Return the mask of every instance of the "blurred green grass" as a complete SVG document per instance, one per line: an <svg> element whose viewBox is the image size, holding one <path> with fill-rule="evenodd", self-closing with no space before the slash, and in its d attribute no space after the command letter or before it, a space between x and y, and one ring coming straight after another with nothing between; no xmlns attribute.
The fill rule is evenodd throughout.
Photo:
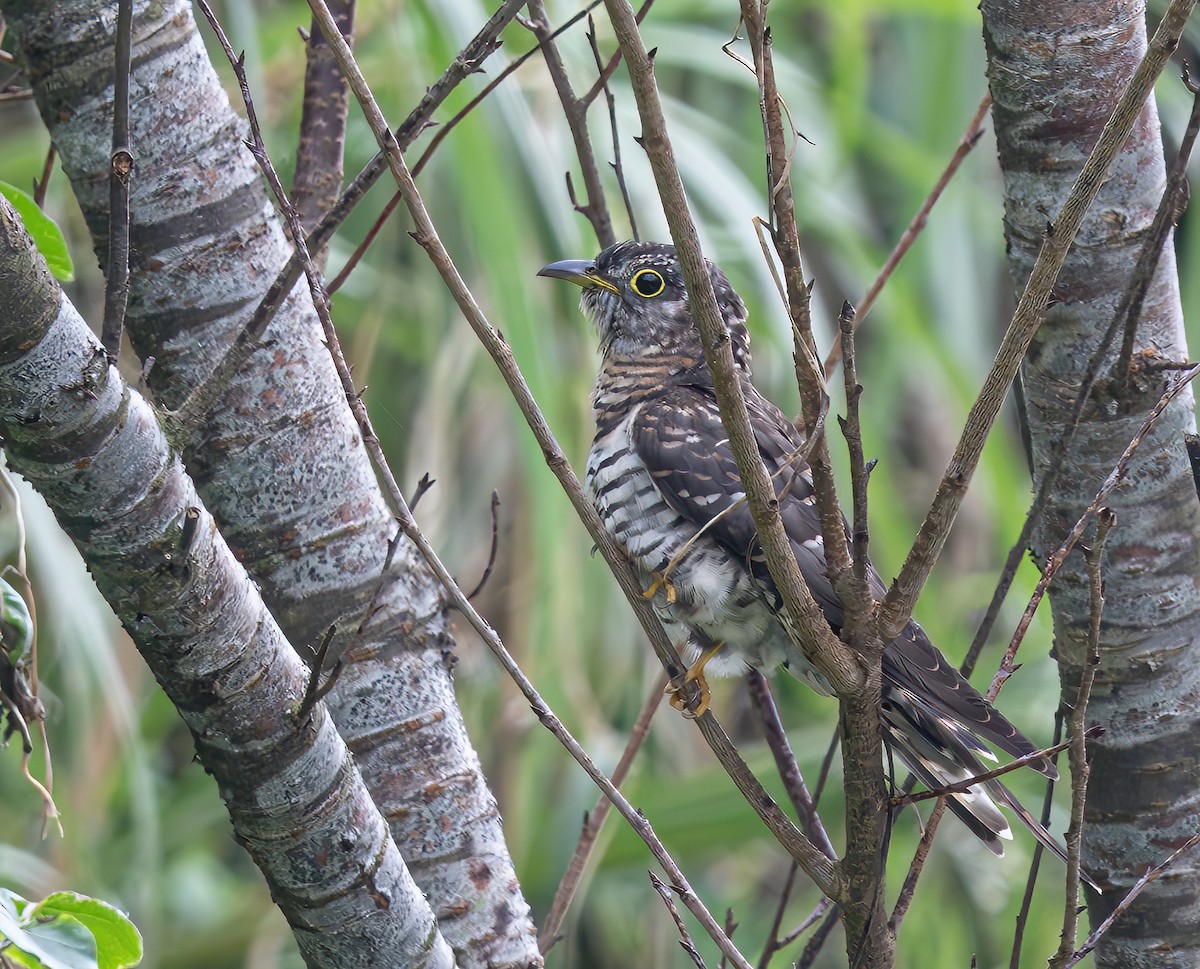
<svg viewBox="0 0 1200 969"><path fill-rule="evenodd" d="M490 491L501 493L498 567L478 602L555 710L605 768L615 763L656 671L637 627L490 364L397 215L335 301L335 315L398 477L410 487L426 472L438 480L417 515L458 576L472 585L488 557ZM42 633L42 664L65 839L38 840L38 801L20 780L16 750L0 759L0 881L28 894L69 887L127 907L147 938L148 967L299 967L297 953L256 872L233 842L214 786L191 759L191 742L44 509L32 499L26 509ZM771 9L780 87L801 132L792 169L823 351L842 299L857 301L946 162L985 89L978 12L950 0L855 0L837 6L801 2ZM504 332L567 455L579 466L588 446L595 343L566 289L533 277L544 262L596 251L588 225L570 209L563 173L578 169L544 64L535 57L450 135L419 182L440 231L493 323ZM970 156L860 333L865 450L880 461L871 479L872 556L886 578L898 569L1014 301L1004 260L999 177L990 133ZM646 23L678 153L707 251L729 274L750 307L759 385L786 409L796 410L787 321L760 255L751 219L764 213L761 132L753 77L720 50L738 26L734 3L657 0ZM713 911L732 910L747 955L757 958L788 864L689 726L669 709L658 716L628 787ZM524 891L541 919L596 793L461 622L458 695L500 802ZM1020 832L1006 859L996 860L952 821L943 827L900 939L899 966L1005 966L1032 842ZM965 651L1029 499L1028 475L1011 413L989 443L965 509L917 611L936 643L955 660ZM650 857L629 830L610 820L551 967L684 966L673 927L645 878ZM474 0L362 4L356 49L389 117L402 116L491 11ZM234 46L245 49L270 150L286 178L292 166L304 54L294 28L309 21L303 3L223 4ZM1001 695L1001 707L1037 740L1048 741L1058 688L1044 613L1025 642L1022 669ZM814 781L835 720L835 706L781 675L775 688L806 776ZM622 72L614 78L626 176L643 238L667 238ZM29 105L0 105L0 178L25 187L40 170L47 140ZM103 285L63 176L56 175L47 207L71 237L79 271L71 296L97 322ZM1057 943L1061 869L1045 865L1026 935L1024 966L1040 965ZM741 684L717 684L715 706L773 791L779 787L748 719ZM504 32L504 48L438 112L442 122L533 39L516 25ZM992 668L1036 575L1027 562L982 663L980 682ZM352 217L330 260L336 269L392 191L380 185ZM888 881L898 887L920 832L911 811L896 825ZM560 42L579 90L594 78L591 54L579 29ZM1178 133L1189 104L1177 82L1161 83L1163 117ZM375 146L353 111L346 170L358 171ZM602 163L612 157L606 116L594 109L591 130ZM836 773L822 805L836 843L841 825ZM783 923L797 923L817 901L801 887ZM842 940L832 938L819 965L844 965ZM1030 777L1012 784L1036 808L1042 794ZM1180 251L1195 249L1196 220L1183 222ZM556 24L576 11L574 3L548 3ZM602 16L596 24L604 53L614 46ZM780 967L799 957L796 946L775 958ZM609 192L615 219L625 225L616 191ZM1185 309L1198 298L1184 274Z"/></svg>

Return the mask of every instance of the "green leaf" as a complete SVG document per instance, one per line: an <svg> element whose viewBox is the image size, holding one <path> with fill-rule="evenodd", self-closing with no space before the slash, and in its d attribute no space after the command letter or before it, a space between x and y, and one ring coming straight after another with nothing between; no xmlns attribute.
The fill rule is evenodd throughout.
<svg viewBox="0 0 1200 969"><path fill-rule="evenodd" d="M62 282L68 282L74 279L73 263L64 237L57 224L40 209L32 197L9 183L0 181L0 195L4 196L20 215L27 231L55 277Z"/></svg>
<svg viewBox="0 0 1200 969"><path fill-rule="evenodd" d="M97 958L97 943L89 929L71 916L59 915L47 921L35 921L23 927L21 941L14 940L16 945L29 954L34 956L48 969L99 969Z"/></svg>
<svg viewBox="0 0 1200 969"><path fill-rule="evenodd" d="M142 939L137 929L125 915L108 903L72 892L59 892L48 896L32 908L32 914L39 918L50 916L65 916L82 924L90 933L94 940L96 960L99 969L122 969L140 964L143 954Z"/></svg>
<svg viewBox="0 0 1200 969"><path fill-rule="evenodd" d="M54 915L47 921L38 921L37 907L14 893L0 888L0 939L6 939L10 944L2 949L6 957L25 965L50 969L99 969L96 957L96 942L91 932L80 922L68 915Z"/></svg>
<svg viewBox="0 0 1200 969"><path fill-rule="evenodd" d="M33 622L24 599L6 580L0 578L0 637L11 661L16 666L24 658L33 642Z"/></svg>

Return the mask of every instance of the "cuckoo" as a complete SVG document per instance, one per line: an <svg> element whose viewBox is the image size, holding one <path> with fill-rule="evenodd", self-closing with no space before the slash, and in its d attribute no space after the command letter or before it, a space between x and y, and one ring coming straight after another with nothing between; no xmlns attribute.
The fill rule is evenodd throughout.
<svg viewBox="0 0 1200 969"><path fill-rule="evenodd" d="M565 260L545 266L539 274L582 286L581 309L598 328L602 362L593 397L596 432L587 462L586 483L601 519L637 568L657 613L689 667L688 678L701 686L700 711L708 704L704 674L733 675L754 667L767 672L781 665L825 696L834 691L807 658L798 637L781 615L782 602L766 565L715 397L712 379L693 320L677 254L670 245L623 241L604 250L593 260ZM911 620L883 652L881 714L885 742L920 781L935 791L987 772L981 758L996 760L992 747L1015 758L1035 753L1037 747L985 700L933 645L919 624ZM753 387L746 307L721 270L709 264L710 278L728 334L759 454L775 486L783 525L806 583L835 633L843 626L843 607L826 573L823 541L809 466L800 456L802 438L787 417ZM1012 833L996 802L1012 810L1053 853L1064 858L1063 850L999 780L991 779L948 797L950 809L997 855ZM880 599L886 590L876 570L867 566L872 595ZM1030 765L1050 778L1057 774L1048 759Z"/></svg>

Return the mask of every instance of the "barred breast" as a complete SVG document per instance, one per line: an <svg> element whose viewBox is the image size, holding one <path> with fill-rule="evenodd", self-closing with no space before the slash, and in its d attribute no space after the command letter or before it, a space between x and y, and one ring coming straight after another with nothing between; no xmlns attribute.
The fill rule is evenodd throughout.
<svg viewBox="0 0 1200 969"><path fill-rule="evenodd" d="M667 569L670 590L660 584L652 602L670 637L689 664L714 644L726 645L705 667L706 672L717 676L742 674L748 665L769 670L799 656L742 563L705 535L696 536L698 528L669 505L634 447L632 429L639 414L640 402L618 419L611 412L601 421L588 458L585 481L602 521L628 554L648 590ZM793 670L806 679L803 671Z"/></svg>

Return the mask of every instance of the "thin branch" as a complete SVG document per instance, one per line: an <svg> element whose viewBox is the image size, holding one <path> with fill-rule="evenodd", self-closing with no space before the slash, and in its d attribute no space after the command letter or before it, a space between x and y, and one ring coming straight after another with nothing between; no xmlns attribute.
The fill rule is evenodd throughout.
<svg viewBox="0 0 1200 969"><path fill-rule="evenodd" d="M105 299L102 333L102 342L109 359L115 362L119 352L124 325L129 289L130 177L135 163L129 143L129 99L132 35L132 0L119 0L116 27L112 143L109 178L110 197Z"/></svg>
<svg viewBox="0 0 1200 969"><path fill-rule="evenodd" d="M1093 951L1101 938L1109 931L1116 920L1150 884L1166 872L1177 859L1200 843L1200 831L1187 839L1183 844L1160 863L1150 868L1131 888L1100 925L1095 928L1084 943L1063 965L1063 969L1071 969Z"/></svg>
<svg viewBox="0 0 1200 969"><path fill-rule="evenodd" d="M1093 499L1059 549L1049 558L1028 605L1019 622L1000 666L989 686L986 696L989 702L993 701L1004 683L1013 672L1016 654L1035 613L1049 585L1082 536L1090 520L1106 502L1123 477L1127 464L1142 441L1171 401L1200 373L1200 364L1172 378L1168 387L1120 456Z"/></svg>
<svg viewBox="0 0 1200 969"><path fill-rule="evenodd" d="M604 822L610 812L612 804L603 794L592 810L587 814L575 849L559 884L547 915L539 932L539 948L544 957L559 940L561 927L579 886L587 863L594 849ZM651 720L661 706L668 679L661 673L655 680L632 729L624 750L611 775L612 784L619 788L623 783L639 750L647 737Z"/></svg>
<svg viewBox="0 0 1200 969"><path fill-rule="evenodd" d="M1188 202L1187 163L1200 129L1200 89L1192 81L1186 64L1184 64L1182 81L1193 95L1193 104L1176 159L1168 178L1163 197L1147 235L1144 252L1152 254L1144 270L1140 259L1135 277L1137 283L1127 309L1122 343L1114 371L1118 380L1117 396L1124 400L1130 395L1131 383L1136 368L1133 362L1133 346L1144 300L1153 281L1159 259L1167 238Z"/></svg>
<svg viewBox="0 0 1200 969"><path fill-rule="evenodd" d="M793 752L766 677L759 670L751 669L747 674L750 700L762 723L765 738L775 760L776 766L792 804L810 839L831 859L836 860L837 854L817 810L813 798L808 789Z"/></svg>
<svg viewBox="0 0 1200 969"><path fill-rule="evenodd" d="M824 920L805 946L800 958L795 964L795 969L811 969L815 961L833 929L837 925L841 912L835 904L826 914Z"/></svg>
<svg viewBox="0 0 1200 969"><path fill-rule="evenodd" d="M245 325L234 339L225 355L203 382L195 387L183 403L172 415L171 424L187 434L210 409L242 365L255 350L282 303L302 274L301 261L297 253L289 260L266 291ZM500 44L499 35L524 4L525 0L503 0L499 9L459 53L438 80L428 88L418 104L396 130L394 137L398 144L407 148L428 125L433 113L465 77L475 72L481 64ZM357 204L388 168L383 153L379 152L346 187L337 203L321 220L304 241L311 252L320 252Z"/></svg>
<svg viewBox="0 0 1200 969"><path fill-rule="evenodd" d="M662 882L652 870L647 872L654 889L662 900L673 920L680 937L679 944L687 954L697 969L707 969L672 899L672 889Z"/></svg>
<svg viewBox="0 0 1200 969"><path fill-rule="evenodd" d="M593 0L582 11L572 17L550 34L546 40L540 40L530 49L513 60L457 113L439 128L422 154L412 168L413 178L418 177L424 169L438 147L456 126L463 120L491 93L506 79L541 49L544 44L566 32L572 26L582 20L603 1ZM332 281L327 285L331 295L340 288L365 254L389 217L403 199L398 191L391 197L373 223L371 228Z"/></svg>
<svg viewBox="0 0 1200 969"><path fill-rule="evenodd" d="M1019 366L1043 318L1054 283L1085 216L1105 180L1111 164L1124 145L1157 77L1180 42L1184 26L1197 0L1172 0L1149 44L1147 54L1139 64L1071 190L1056 220L1050 227L992 367L969 414L962 435L908 557L882 604L885 642L897 635L910 618L913 606L947 538L987 438Z"/></svg>
<svg viewBox="0 0 1200 969"><path fill-rule="evenodd" d="M860 400L863 388L858 382L856 365L855 342L856 317L854 306L844 301L839 318L840 343L845 361L844 373L847 416L839 422L848 447L852 488L852 509L853 519L852 542L853 553L852 562L855 578L863 588L867 587L869 532L867 501L867 488L870 469L864 459L860 415Z"/></svg>
<svg viewBox="0 0 1200 969"><path fill-rule="evenodd" d="M1129 328L1129 320L1135 320L1141 312L1134 312L1135 304L1140 307L1157 266L1171 227L1178 217L1186 200L1186 173L1200 123L1200 93L1194 99L1187 130L1172 165L1165 189L1150 228L1145 235L1136 265L1109 324L1087 363L1069 416L1063 423L1063 427L1042 473L1037 492L1017 538L1011 547L991 599L961 666L962 675L969 677L992 630L1050 494L1057 482L1084 410L1108 357L1108 352L1119 330ZM1128 369L1118 366L1115 372L1119 375L1126 373Z"/></svg>
<svg viewBox="0 0 1200 969"><path fill-rule="evenodd" d="M900 927L914 896L916 885L930 851L935 833L947 806L947 800L943 797L938 799L925 824L923 832L889 920L889 927L894 934L898 933Z"/></svg>
<svg viewBox="0 0 1200 969"><path fill-rule="evenodd" d="M977 109L960 140L949 162L927 197L888 256L878 274L859 304L855 327L859 326L869 313L882 290L901 261L925 227L933 208L967 156L978 143L983 134L983 122L991 105L990 91L985 93ZM824 363L824 373L827 380L831 376L842 356L842 344L836 343L831 349Z"/></svg>
<svg viewBox="0 0 1200 969"><path fill-rule="evenodd" d="M33 188L33 198L38 208L43 208L46 195L53 172L54 163L57 158L57 151L55 146L52 142L47 150L40 179L35 180Z"/></svg>
<svg viewBox="0 0 1200 969"><path fill-rule="evenodd" d="M522 65L543 49L543 45L555 39L584 19L599 6L602 0L592 0L584 8L547 35L545 39L541 39L531 48L511 61L508 65L457 113L439 128L418 160L412 167L412 174L414 178L418 177L424 169L437 147L460 122L486 98L489 94Z"/></svg>
<svg viewBox="0 0 1200 969"><path fill-rule="evenodd" d="M779 933L781 929L784 916L794 888L799 866L793 861L790 865L768 933L767 938L756 969L768 969L769 964L774 955L784 947L784 943L780 941Z"/></svg>
<svg viewBox="0 0 1200 969"><path fill-rule="evenodd" d="M605 75L605 67L600 54L594 19L589 14L588 21L588 29L586 34L601 81L606 104L613 150L612 166L630 227L630 235L633 240L639 240L639 234L622 162L620 143L620 135L616 112L616 101ZM645 0L638 16L639 23L653 0Z"/></svg>
<svg viewBox="0 0 1200 969"><path fill-rule="evenodd" d="M1073 741L1068 739L1022 756L994 769L983 772L934 790L926 790L898 795L891 799L892 806L901 806L944 797L951 794L964 793L974 786L1003 776L1014 771L1054 756L1069 747ZM1100 725L1094 725L1083 732L1086 737L1093 738L1103 735L1104 727Z"/></svg>
<svg viewBox="0 0 1200 969"><path fill-rule="evenodd" d="M471 592L466 595L469 600L473 599L483 590L491 575L495 564L498 547L498 512L500 501L498 491L493 490L490 505L491 531L491 540L489 556L485 569L478 582Z"/></svg>
<svg viewBox="0 0 1200 969"><path fill-rule="evenodd" d="M684 668L642 590L627 557L604 528L536 404L507 344L486 318L439 237L397 143L347 45L332 37L322 18L322 28L334 49L404 198L416 228L413 236L430 258L468 323L497 365L520 410L533 431L545 457L634 610L674 685L682 686ZM651 828L626 802L543 703L493 631L459 591L433 551L415 529L387 467L380 469L386 491L398 500L402 525L450 592L451 598L524 692L541 719L609 797L619 799L618 808L642 838L656 841ZM748 801L788 852L798 861L821 890L838 898L843 887L835 867L788 819L755 778L710 712L695 720L707 742ZM720 928L696 898L689 903L710 933L720 934ZM652 849L665 865L675 865L660 845ZM367 419L356 393L350 399L353 410ZM378 454L378 443L371 434L365 436L370 453ZM309 0L310 9L319 14L325 9L320 0ZM683 884L675 866L668 872L674 884Z"/></svg>
<svg viewBox="0 0 1200 969"><path fill-rule="evenodd" d="M1103 551L1109 533L1116 521L1116 515L1109 508L1101 508L1097 514L1096 537L1086 552L1090 594L1090 609L1087 650L1075 702L1068 721L1072 796L1070 821L1066 837L1067 856L1063 924L1059 949L1049 962L1050 969L1062 969L1075 948L1079 910L1078 899L1080 885L1081 855L1085 803L1090 771L1087 755L1085 726L1087 706L1100 658L1100 633L1104 602L1102 567Z"/></svg>
<svg viewBox="0 0 1200 969"><path fill-rule="evenodd" d="M348 90L339 68L318 30L302 32L305 43L305 70L297 152L291 196L306 232L310 231L337 202L344 173L344 148L348 107ZM331 6L343 35L352 40L356 0L332 0ZM317 265L323 269L328 250L324 249L313 256Z"/></svg>
<svg viewBox="0 0 1200 969"><path fill-rule="evenodd" d="M1035 845L1020 908L1015 920L1013 945L1010 957L1009 969L1020 969L1021 952L1025 930L1032 905L1034 890L1041 861L1045 853L1044 845L1039 840ZM1047 778L1045 782L1045 791L1041 814L1039 821L1044 828L1048 828L1052 808L1055 783L1053 779ZM1061 741L1064 725L1063 713L1061 707L1055 713L1053 744L1057 745Z"/></svg>
<svg viewBox="0 0 1200 969"><path fill-rule="evenodd" d="M812 912L797 926L778 942L780 948L786 947L795 941L824 915L834 903L827 897L823 897L817 904Z"/></svg>
<svg viewBox="0 0 1200 969"><path fill-rule="evenodd" d="M402 200L399 193L395 193L384 206L368 231L333 279L327 284L327 290L331 295L339 290L372 245L388 219Z"/></svg>
<svg viewBox="0 0 1200 969"><path fill-rule="evenodd" d="M533 18L531 27L540 42L547 68L559 98L580 165L587 198L586 205L575 207L591 224L601 247L606 248L617 241L606 202L594 150L591 144L587 123L587 105L575 96L561 56L550 34L549 20L543 0L529 0L529 9Z"/></svg>

